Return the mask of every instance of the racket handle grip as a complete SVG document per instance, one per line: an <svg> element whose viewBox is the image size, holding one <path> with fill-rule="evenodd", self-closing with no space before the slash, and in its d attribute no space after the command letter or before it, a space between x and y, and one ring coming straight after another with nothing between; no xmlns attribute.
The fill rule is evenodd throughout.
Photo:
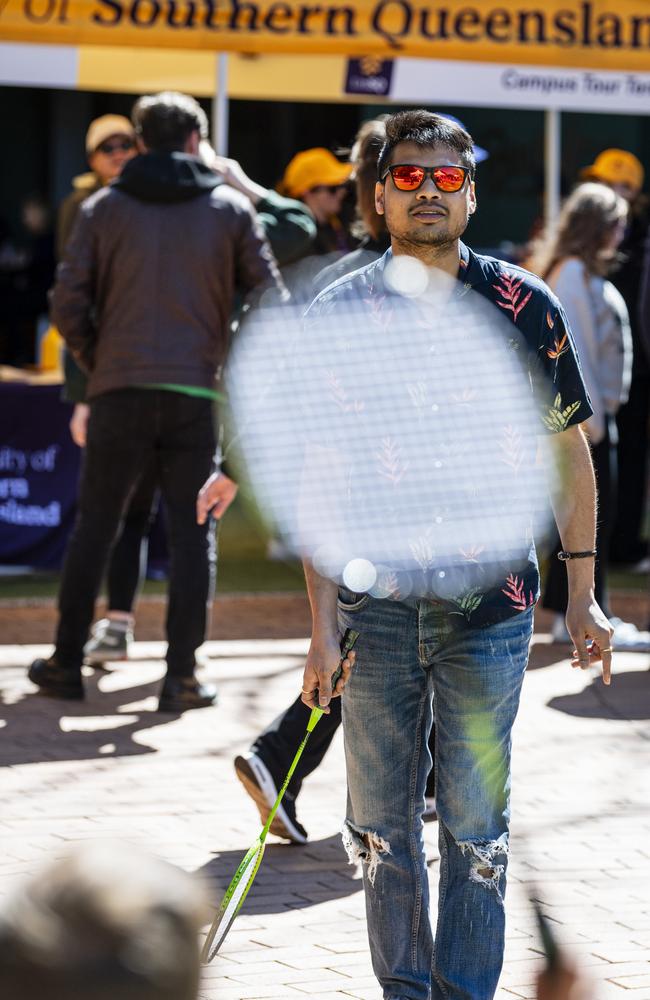
<svg viewBox="0 0 650 1000"><path fill-rule="evenodd" d="M341 642L341 658L338 666L332 676L332 689L334 689L342 673L342 665L347 656L354 646L359 636L359 632L352 629L346 629Z"/></svg>

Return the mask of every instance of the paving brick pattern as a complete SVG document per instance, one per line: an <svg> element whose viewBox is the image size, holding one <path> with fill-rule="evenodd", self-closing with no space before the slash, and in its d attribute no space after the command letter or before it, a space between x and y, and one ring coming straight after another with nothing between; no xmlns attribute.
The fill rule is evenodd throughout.
<svg viewBox="0 0 650 1000"><path fill-rule="evenodd" d="M205 675L220 685L219 706L177 717L154 713L155 697L163 667L161 642L138 642L134 659L109 673L87 670L87 702L78 705L38 697L25 677L25 665L50 647L28 645L15 633L15 644L0 646L0 681L5 703L0 713L0 753L6 766L0 776L0 891L72 842L116 837L140 844L201 877L215 904L259 828L257 812L234 776L231 758L296 695L305 638L218 641L208 642ZM570 668L544 633L537 633L515 737L513 856L509 873L507 951L498 1000L533 997L542 955L527 895L532 891L542 900L560 941L573 953L591 982L590 997L650 999L650 820L648 766L650 754L650 657L637 654L617 656L617 676L611 690ZM340 733L322 768L309 779L299 801L299 815L312 837L305 847L286 846L271 837L257 881L218 958L205 970L201 1000L300 1000L376 1000L381 996L369 961L360 873L348 865L338 835L346 798ZM437 825L426 825L426 845L434 894L438 872ZM9 627L11 611L0 609L0 625Z"/></svg>

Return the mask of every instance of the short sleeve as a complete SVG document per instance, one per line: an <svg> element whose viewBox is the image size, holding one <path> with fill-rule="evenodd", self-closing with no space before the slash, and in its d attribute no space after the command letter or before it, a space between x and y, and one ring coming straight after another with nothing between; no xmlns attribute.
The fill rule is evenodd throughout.
<svg viewBox="0 0 650 1000"><path fill-rule="evenodd" d="M535 364L531 373L532 386L544 433L559 433L588 419L593 413L590 399L584 381L574 341L566 315L558 300L549 293L541 321L538 347Z"/></svg>

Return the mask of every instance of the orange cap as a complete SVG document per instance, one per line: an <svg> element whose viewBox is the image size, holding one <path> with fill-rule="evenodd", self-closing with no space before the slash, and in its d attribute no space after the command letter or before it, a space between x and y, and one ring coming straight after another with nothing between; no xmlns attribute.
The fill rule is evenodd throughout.
<svg viewBox="0 0 650 1000"><path fill-rule="evenodd" d="M336 186L344 184L350 177L352 170L352 165L348 163L342 163L327 148L317 147L298 152L287 166L281 184L281 189L290 197L299 197L308 191L321 185Z"/></svg>
<svg viewBox="0 0 650 1000"><path fill-rule="evenodd" d="M582 169L580 173L581 179L599 181L610 185L619 184L627 184L637 192L641 190L644 180L644 168L639 159L633 154L627 151L614 148L608 148L600 153L592 164Z"/></svg>

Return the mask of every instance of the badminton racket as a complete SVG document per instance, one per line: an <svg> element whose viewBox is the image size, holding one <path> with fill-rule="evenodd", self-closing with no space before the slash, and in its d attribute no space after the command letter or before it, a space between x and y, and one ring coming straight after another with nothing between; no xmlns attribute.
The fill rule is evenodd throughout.
<svg viewBox="0 0 650 1000"><path fill-rule="evenodd" d="M311 712L304 737L299 746L274 804L259 836L246 853L225 893L209 931L202 950L201 958L202 964L208 964L216 955L242 906L255 878L264 854L266 838L276 813L312 732L324 713L322 708L314 707ZM332 677L333 690L341 675L343 662L351 651L360 633L349 628L344 634L341 645L341 657L337 668Z"/></svg>

